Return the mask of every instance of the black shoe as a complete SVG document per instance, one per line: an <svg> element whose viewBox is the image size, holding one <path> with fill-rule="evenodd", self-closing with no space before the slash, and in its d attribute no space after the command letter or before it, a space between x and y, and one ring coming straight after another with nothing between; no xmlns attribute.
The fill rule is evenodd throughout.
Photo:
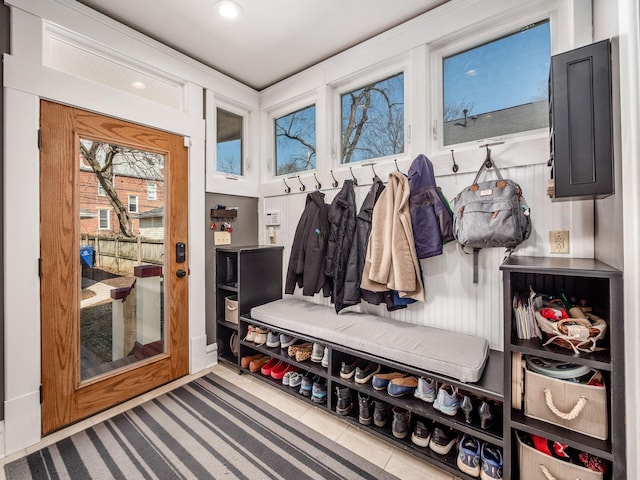
<svg viewBox="0 0 640 480"><path fill-rule="evenodd" d="M373 417L373 404L371 399L369 395L360 392L358 395L359 411L359 422L364 425L370 425L372 421Z"/></svg>
<svg viewBox="0 0 640 480"><path fill-rule="evenodd" d="M351 390L347 387L343 387L337 386L336 389L337 398L336 411L339 415L347 415L351 410L353 405L351 395Z"/></svg>
<svg viewBox="0 0 640 480"><path fill-rule="evenodd" d="M473 413L474 407L472 397L468 395L464 395L460 405L460 409L464 412L465 418L466 423L471 424L473 420Z"/></svg>
<svg viewBox="0 0 640 480"><path fill-rule="evenodd" d="M344 379L351 379L354 375L358 367L363 367L366 363L366 361L359 359L353 359L350 361L341 363L340 377Z"/></svg>
<svg viewBox="0 0 640 480"><path fill-rule="evenodd" d="M399 407L393 407L392 433L394 437L401 439L406 437L409 432L410 412Z"/></svg>
<svg viewBox="0 0 640 480"><path fill-rule="evenodd" d="M385 402L376 400L374 403L374 415L373 413L374 424L379 427L384 427L387 423L390 411L390 406Z"/></svg>
<svg viewBox="0 0 640 480"><path fill-rule="evenodd" d="M436 425L433 430L429 444L432 451L441 455L445 455L449 453L451 449L456 442L456 436L451 429L448 428L441 425Z"/></svg>
<svg viewBox="0 0 640 480"><path fill-rule="evenodd" d="M478 413L480 418L480 425L483 430L490 428L493 424L495 420L496 416L493 406L487 401L482 401L478 409Z"/></svg>
<svg viewBox="0 0 640 480"><path fill-rule="evenodd" d="M418 420L415 426L411 437L412 443L418 446L422 447L426 447L429 445L430 437L430 430L422 420Z"/></svg>
<svg viewBox="0 0 640 480"><path fill-rule="evenodd" d="M380 365L374 363L368 362L362 366L357 366L355 374L355 382L359 384L364 384L368 382L374 375L380 371Z"/></svg>

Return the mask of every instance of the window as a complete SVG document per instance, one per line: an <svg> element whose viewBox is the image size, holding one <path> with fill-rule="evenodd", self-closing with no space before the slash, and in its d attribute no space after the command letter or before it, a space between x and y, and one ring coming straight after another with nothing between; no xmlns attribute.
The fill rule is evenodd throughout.
<svg viewBox="0 0 640 480"><path fill-rule="evenodd" d="M110 210L106 209L99 209L98 212L98 229L101 230L110 230Z"/></svg>
<svg viewBox="0 0 640 480"><path fill-rule="evenodd" d="M157 200L157 185L154 183L148 183L147 186L147 194L148 200L153 201Z"/></svg>
<svg viewBox="0 0 640 480"><path fill-rule="evenodd" d="M98 196L106 196L106 193L101 183L98 181L97 185L98 187Z"/></svg>
<svg viewBox="0 0 640 480"><path fill-rule="evenodd" d="M216 112L216 133L217 137L216 150L216 171L222 173L243 176L243 117L217 107Z"/></svg>
<svg viewBox="0 0 640 480"><path fill-rule="evenodd" d="M316 165L316 106L312 105L275 119L275 141L276 175L283 175L315 169Z"/></svg>
<svg viewBox="0 0 640 480"><path fill-rule="evenodd" d="M449 145L548 127L548 78L550 59L550 25L548 19L527 26L515 32L482 45L442 58L443 86L442 97L443 113L443 145Z"/></svg>
<svg viewBox="0 0 640 480"><path fill-rule="evenodd" d="M404 152L404 72L395 75L346 93L342 94L340 98L341 110L341 163L352 163L374 158L400 154Z"/></svg>
<svg viewBox="0 0 640 480"><path fill-rule="evenodd" d="M128 211L131 213L137 213L138 211L138 196L133 195L129 195L128 198Z"/></svg>

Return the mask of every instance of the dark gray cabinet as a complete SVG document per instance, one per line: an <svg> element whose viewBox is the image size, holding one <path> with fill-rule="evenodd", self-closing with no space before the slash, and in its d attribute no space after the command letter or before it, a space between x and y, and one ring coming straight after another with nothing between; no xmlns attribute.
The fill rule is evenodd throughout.
<svg viewBox="0 0 640 480"><path fill-rule="evenodd" d="M550 164L555 187L554 199L575 199L581 197L600 198L614 193L613 145L612 138L611 57L610 40L606 40L553 56L551 62L549 89L550 117Z"/></svg>
<svg viewBox="0 0 640 480"><path fill-rule="evenodd" d="M607 390L608 427L608 440L603 440L526 416L523 410L505 407L504 432L505 442L505 472L511 472L511 479L519 478L519 463L515 438L516 432L525 432L558 441L578 450L595 455L605 460L608 466L607 480L626 480L624 342L624 330L622 284L622 272L594 259L531 257L510 256L502 265L504 295L504 345L505 399L512 399L512 362L515 355L524 354L581 365L600 370L604 377ZM571 350L550 344L546 346L537 338L524 340L517 337L512 302L515 293L527 296L530 287L540 294L558 295L562 290L569 298L586 299L594 314L606 320L608 324L607 336L597 344L601 348L593 352L576 354ZM525 396L527 387L525 382L524 388Z"/></svg>
<svg viewBox="0 0 640 480"><path fill-rule="evenodd" d="M236 246L232 247L216 247L216 336L218 347L218 359L239 367L238 351L234 354L231 347L232 338L235 334L234 344L239 345L239 332L238 323L229 322L225 318L225 299L232 296L237 298L237 318L250 312L252 307L273 301L281 298L283 289L282 278L282 268L283 246Z"/></svg>

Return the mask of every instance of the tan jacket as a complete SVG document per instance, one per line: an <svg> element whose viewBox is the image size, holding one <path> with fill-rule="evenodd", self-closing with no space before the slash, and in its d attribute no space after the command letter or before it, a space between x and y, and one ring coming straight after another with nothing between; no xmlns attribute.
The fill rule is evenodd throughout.
<svg viewBox="0 0 640 480"><path fill-rule="evenodd" d="M408 179L401 173L395 171L389 174L388 184L376 203L373 211L372 228L368 244L361 287L368 290L377 291L396 290L401 297L424 302L424 292L420 274L420 266L415 247L409 205L409 197L410 193Z"/></svg>

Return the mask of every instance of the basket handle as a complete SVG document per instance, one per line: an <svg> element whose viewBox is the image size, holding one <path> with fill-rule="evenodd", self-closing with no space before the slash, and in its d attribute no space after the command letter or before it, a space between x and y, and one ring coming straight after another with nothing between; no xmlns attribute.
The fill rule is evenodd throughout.
<svg viewBox="0 0 640 480"><path fill-rule="evenodd" d="M544 464L539 464L539 467L542 473L546 478L548 480L557 480L555 479L557 478L552 475Z"/></svg>
<svg viewBox="0 0 640 480"><path fill-rule="evenodd" d="M585 396L581 396L570 412L566 413L559 410L554 404L552 394L550 389L546 388L544 390L546 404L551 411L553 413L558 417L565 420L573 420L578 417L586 405L588 400Z"/></svg>
<svg viewBox="0 0 640 480"><path fill-rule="evenodd" d="M228 305L226 306L227 310L232 311L238 310L236 309L238 308L237 304L235 305L226 304Z"/></svg>

